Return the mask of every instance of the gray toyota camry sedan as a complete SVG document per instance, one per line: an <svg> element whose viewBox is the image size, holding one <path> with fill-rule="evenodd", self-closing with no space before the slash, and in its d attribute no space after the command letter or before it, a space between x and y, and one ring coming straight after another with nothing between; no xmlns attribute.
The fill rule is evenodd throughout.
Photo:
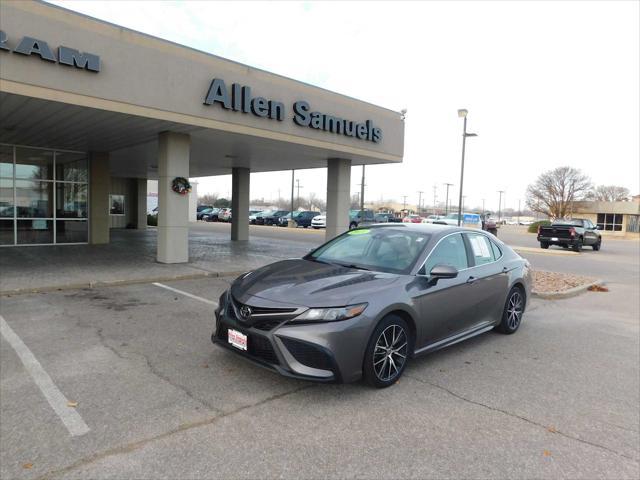
<svg viewBox="0 0 640 480"><path fill-rule="evenodd" d="M493 329L510 335L519 328L530 296L531 272L529 263L497 238L483 231L430 224L384 224L351 230L331 240L300 259L283 260L239 276L219 299L213 342L257 364L289 377L325 382L350 382L362 377L373 387L387 387L400 378L410 358L439 349Z"/></svg>

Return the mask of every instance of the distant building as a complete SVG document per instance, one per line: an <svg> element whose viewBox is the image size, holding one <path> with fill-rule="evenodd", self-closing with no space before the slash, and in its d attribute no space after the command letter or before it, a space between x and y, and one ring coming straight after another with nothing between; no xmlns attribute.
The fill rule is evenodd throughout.
<svg viewBox="0 0 640 480"><path fill-rule="evenodd" d="M631 201L604 202L594 201L586 201L574 202L572 212L573 217L587 218L597 225L599 229L605 234L615 235L636 234L640 233L640 195L633 196Z"/></svg>

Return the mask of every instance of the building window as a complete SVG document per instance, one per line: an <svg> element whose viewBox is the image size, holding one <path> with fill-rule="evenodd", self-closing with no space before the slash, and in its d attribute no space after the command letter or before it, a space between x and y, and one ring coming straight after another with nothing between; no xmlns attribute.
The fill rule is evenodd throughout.
<svg viewBox="0 0 640 480"><path fill-rule="evenodd" d="M607 231L622 231L623 218L623 214L610 214L599 213L597 216L597 225L600 230Z"/></svg>
<svg viewBox="0 0 640 480"><path fill-rule="evenodd" d="M65 152L41 148L23 147L0 144L0 245L58 244L69 243L86 243L88 239L88 162L86 154L77 152Z"/></svg>
<svg viewBox="0 0 640 480"><path fill-rule="evenodd" d="M628 216L627 227L627 231L630 232L636 233L640 233L640 215L630 215Z"/></svg>

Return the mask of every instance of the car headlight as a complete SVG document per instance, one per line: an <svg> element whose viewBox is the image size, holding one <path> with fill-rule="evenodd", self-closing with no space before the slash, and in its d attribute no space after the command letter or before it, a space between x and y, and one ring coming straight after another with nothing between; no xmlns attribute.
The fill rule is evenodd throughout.
<svg viewBox="0 0 640 480"><path fill-rule="evenodd" d="M292 320L292 322L321 322L345 320L358 316L365 310L368 304L366 302L361 304L353 305L342 307L320 308L312 308L304 312Z"/></svg>

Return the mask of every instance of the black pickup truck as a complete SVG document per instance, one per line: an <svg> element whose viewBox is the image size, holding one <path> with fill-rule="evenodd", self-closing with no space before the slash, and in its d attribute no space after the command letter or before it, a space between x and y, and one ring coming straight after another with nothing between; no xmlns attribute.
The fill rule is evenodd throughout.
<svg viewBox="0 0 640 480"><path fill-rule="evenodd" d="M583 246L590 246L596 251L600 250L602 242L602 238L597 226L587 219L572 219L570 220L556 220L549 226L539 226L537 236L541 249L547 249L551 245L559 245L565 248L571 247L574 251L579 252Z"/></svg>

